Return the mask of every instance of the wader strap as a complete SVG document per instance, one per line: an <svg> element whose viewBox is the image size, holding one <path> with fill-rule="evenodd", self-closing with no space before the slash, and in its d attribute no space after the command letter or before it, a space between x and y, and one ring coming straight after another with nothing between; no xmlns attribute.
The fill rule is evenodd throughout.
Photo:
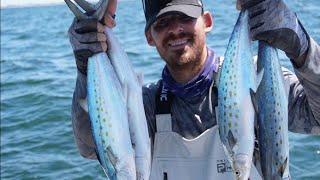
<svg viewBox="0 0 320 180"><path fill-rule="evenodd" d="M167 90L163 85L162 79L161 81L160 79L159 86L156 96L156 126L157 132L172 131L171 112L171 106L174 96L174 95Z"/></svg>
<svg viewBox="0 0 320 180"><path fill-rule="evenodd" d="M157 132L172 132L172 121L171 114L157 114L156 117L156 126Z"/></svg>
<svg viewBox="0 0 320 180"><path fill-rule="evenodd" d="M156 98L156 114L171 114L171 107L172 101L174 97L174 95L167 90L163 85L162 79L161 81L160 79L159 86L159 87L157 91Z"/></svg>

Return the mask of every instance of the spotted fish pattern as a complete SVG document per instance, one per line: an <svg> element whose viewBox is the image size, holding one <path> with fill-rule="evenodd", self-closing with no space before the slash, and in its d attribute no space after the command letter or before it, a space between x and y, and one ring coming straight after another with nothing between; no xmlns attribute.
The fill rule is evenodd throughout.
<svg viewBox="0 0 320 180"><path fill-rule="evenodd" d="M263 70L264 72L262 80L257 91L257 99L259 110L259 116L258 121L259 131L258 135L261 161L262 172L265 180L276 180L289 179L289 152L288 129L288 101L284 84L284 80L276 48L271 47L260 40L259 45L257 66L259 71Z"/></svg>
<svg viewBox="0 0 320 180"><path fill-rule="evenodd" d="M87 82L88 94L88 106L92 130L99 160L108 178L112 180L121 179L135 179L136 177L134 158L134 152L131 145L128 122L126 104L119 81L105 53L100 53L90 58L88 62L88 78Z"/></svg>
<svg viewBox="0 0 320 180"><path fill-rule="evenodd" d="M255 112L250 93L256 89L255 71L250 46L251 41L249 37L248 26L248 16L246 11L242 11L240 14L229 41L219 76L218 87L218 122L220 137L227 154L231 161L233 171L235 175L236 179L240 179L247 180L249 176L251 167L252 158L254 147L254 124Z"/></svg>

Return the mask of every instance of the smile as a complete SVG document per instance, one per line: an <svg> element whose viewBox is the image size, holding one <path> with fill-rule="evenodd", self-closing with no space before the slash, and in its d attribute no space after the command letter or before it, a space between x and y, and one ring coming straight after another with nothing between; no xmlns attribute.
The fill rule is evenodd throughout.
<svg viewBox="0 0 320 180"><path fill-rule="evenodd" d="M177 47L186 45L188 41L186 40L188 39L177 39L179 40L169 41L168 43L169 47Z"/></svg>

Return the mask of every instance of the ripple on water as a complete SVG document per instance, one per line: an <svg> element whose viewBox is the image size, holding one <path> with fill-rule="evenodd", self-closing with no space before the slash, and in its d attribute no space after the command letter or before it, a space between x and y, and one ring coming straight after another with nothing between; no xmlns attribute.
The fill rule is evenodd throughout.
<svg viewBox="0 0 320 180"><path fill-rule="evenodd" d="M320 167L320 155L316 153L318 152L316 151L320 149L320 136L313 136L297 134L290 133L290 167L290 171L292 175L292 177L296 177L299 179L312 179L316 177L320 177L320 172L314 170ZM303 148L300 146L303 145Z"/></svg>

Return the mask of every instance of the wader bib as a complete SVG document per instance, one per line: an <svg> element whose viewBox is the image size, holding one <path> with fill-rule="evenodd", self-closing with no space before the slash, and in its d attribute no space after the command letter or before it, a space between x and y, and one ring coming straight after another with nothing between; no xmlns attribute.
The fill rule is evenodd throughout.
<svg viewBox="0 0 320 180"><path fill-rule="evenodd" d="M156 103L158 107L160 103L160 112L156 116L156 125L157 131L155 134L154 147L150 180L227 180L231 180L235 179L229 162L225 153L220 139L217 125L207 130L197 137L190 140L183 137L177 133L172 131L172 123L170 111L170 108L172 100L168 94L164 96L160 94L159 99L164 102ZM255 180L261 179L260 175L253 165L251 169L250 179ZM162 82L160 85L160 90L162 87Z"/></svg>

